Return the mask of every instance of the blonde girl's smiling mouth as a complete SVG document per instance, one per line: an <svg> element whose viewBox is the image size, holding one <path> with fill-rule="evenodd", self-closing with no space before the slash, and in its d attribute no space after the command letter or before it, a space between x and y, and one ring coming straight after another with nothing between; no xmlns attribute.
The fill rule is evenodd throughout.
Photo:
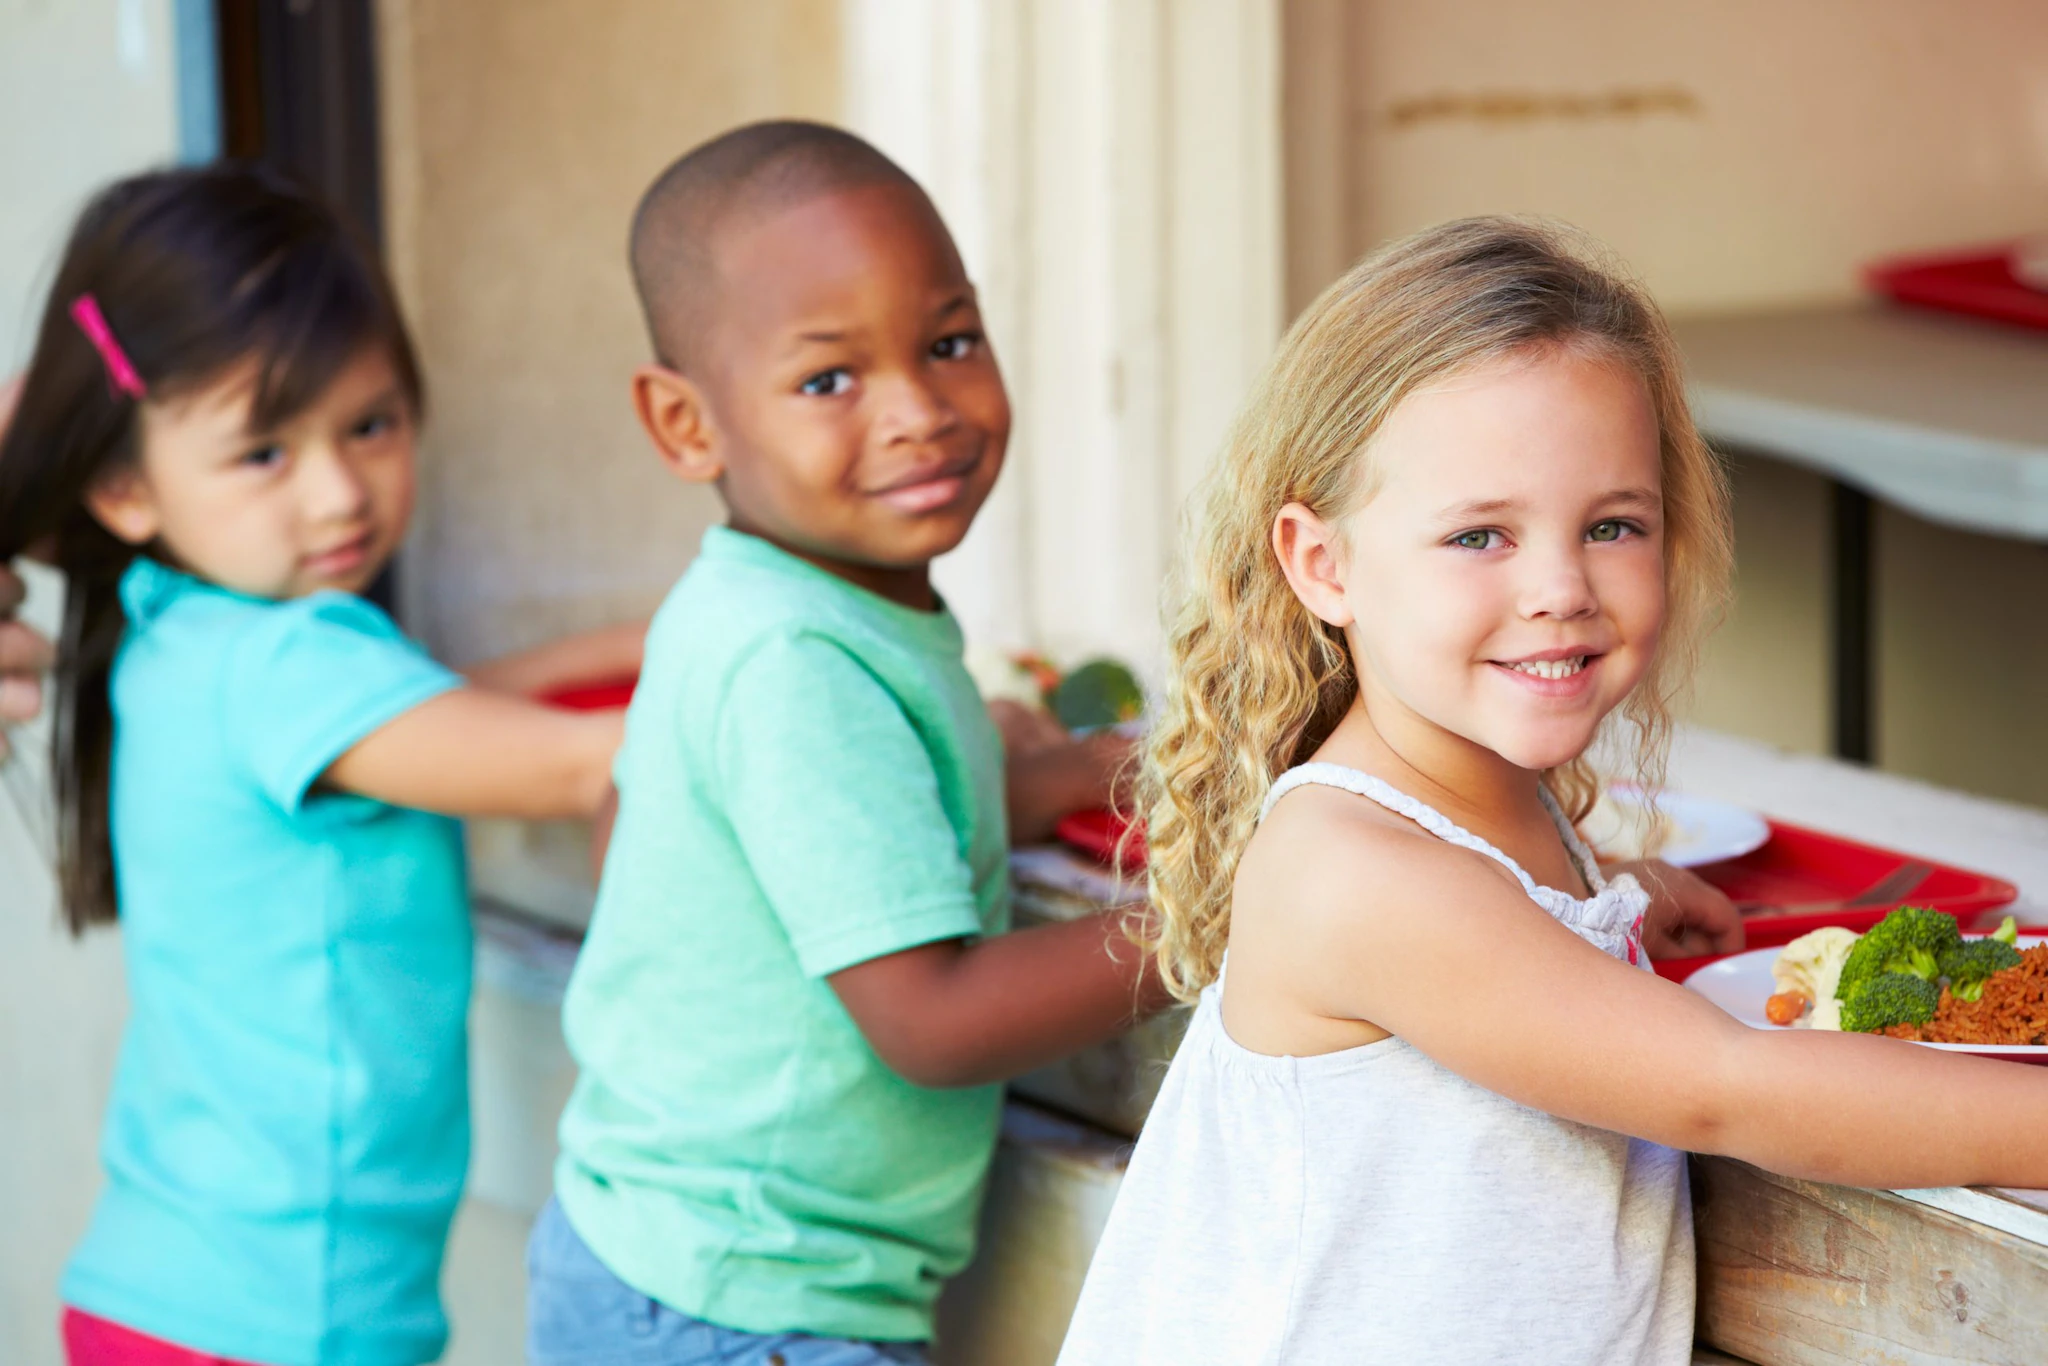
<svg viewBox="0 0 2048 1366"><path fill-rule="evenodd" d="M1492 671L1538 697L1550 699L1570 699L1583 695L1591 689L1605 652L1582 646L1570 646L1537 652L1515 659L1491 659L1486 662Z"/></svg>

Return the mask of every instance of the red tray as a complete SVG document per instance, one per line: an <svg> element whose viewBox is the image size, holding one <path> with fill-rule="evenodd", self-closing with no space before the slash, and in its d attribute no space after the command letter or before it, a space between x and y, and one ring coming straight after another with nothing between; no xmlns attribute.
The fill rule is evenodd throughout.
<svg viewBox="0 0 2048 1366"><path fill-rule="evenodd" d="M1748 948L1780 946L1814 929L1833 924L1861 932L1903 904L1951 913L1967 927L1984 913L2015 901L2017 888L2004 880L1896 851L1773 820L1771 840L1748 855L1693 870L1738 902L1761 902L1779 906L1853 898L1907 864L1920 861L1930 869L1918 885L1888 901L1870 907L1791 913L1768 910L1744 915ZM1659 974L1678 981L1719 956L1657 960L1655 966Z"/></svg>
<svg viewBox="0 0 2048 1366"><path fill-rule="evenodd" d="M1826 924L1864 931L1898 906L1908 904L1948 912L1967 926L1985 912L2010 904L2018 895L2014 885L1997 878L1783 822L1771 821L1771 840L1748 855L1693 870L1738 902L1758 902L1777 907L1853 899L1911 862L1923 862L1929 869L1917 885L1892 900L1866 907L1796 912L1764 910L1744 915L1748 948L1776 947ZM1109 863L1128 823L1110 811L1090 811L1068 816L1055 826L1059 839ZM1678 981L1719 956L1657 960L1659 974ZM1133 832L1122 859L1127 870L1145 865L1142 829Z"/></svg>
<svg viewBox="0 0 2048 1366"><path fill-rule="evenodd" d="M1146 865L1146 850L1142 825L1130 822L1113 811L1105 809L1073 813L1059 820L1055 827L1055 837L1106 864L1118 863L1118 845L1128 837L1128 843L1122 850L1122 865L1126 871L1141 871Z"/></svg>
<svg viewBox="0 0 2048 1366"><path fill-rule="evenodd" d="M628 705L635 690L637 679L629 679L560 690L542 695L540 700L554 706L577 710L605 710L622 708Z"/></svg>
<svg viewBox="0 0 2048 1366"><path fill-rule="evenodd" d="M1864 270L1865 283L1875 291L1903 303L1971 315L2038 329L2048 329L2048 293L2032 288L2012 274L2009 245L1939 255L1899 258L1874 264Z"/></svg>

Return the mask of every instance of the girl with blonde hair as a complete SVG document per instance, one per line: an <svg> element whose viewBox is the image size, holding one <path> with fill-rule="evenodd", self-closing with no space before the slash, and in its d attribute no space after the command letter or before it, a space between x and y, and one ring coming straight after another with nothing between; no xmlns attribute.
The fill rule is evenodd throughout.
<svg viewBox="0 0 2048 1366"><path fill-rule="evenodd" d="M1331 287L1294 326L1249 403L1205 490L1171 618L1167 696L1146 762L1155 951L1165 980L1198 1007L1136 1150L1077 1308L1062 1363L1688 1362L1693 1334L1693 1255L1684 1150L1722 1153L1812 1179L1863 1185L2048 1184L2048 1076L1854 1034L1753 1031L1650 971L1641 943L1646 894L1631 875L1605 880L1573 826L1596 794L1586 752L1603 733L1640 781L1659 777L1674 700L1725 590L1730 554L1724 478L1691 423L1667 326L1646 296L1576 232L1492 217L1446 224L1381 250Z"/></svg>

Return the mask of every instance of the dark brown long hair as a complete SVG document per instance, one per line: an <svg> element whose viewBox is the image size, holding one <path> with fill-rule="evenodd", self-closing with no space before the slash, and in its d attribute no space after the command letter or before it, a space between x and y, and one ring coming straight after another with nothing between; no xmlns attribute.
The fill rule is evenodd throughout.
<svg viewBox="0 0 2048 1366"><path fill-rule="evenodd" d="M75 933L117 917L109 812L113 728L108 682L125 625L117 584L137 551L108 533L87 510L86 493L110 474L139 460L139 406L201 391L244 362L257 363L252 427L271 428L306 408L365 346L383 346L417 408L424 399L412 348L387 280L371 252L326 205L266 170L225 163L137 175L104 188L85 206L64 249L14 416L0 442L0 562L37 547L67 576L67 601L56 670L54 734L59 872L66 921ZM70 312L88 294L146 390L140 403L112 383L108 367Z"/></svg>

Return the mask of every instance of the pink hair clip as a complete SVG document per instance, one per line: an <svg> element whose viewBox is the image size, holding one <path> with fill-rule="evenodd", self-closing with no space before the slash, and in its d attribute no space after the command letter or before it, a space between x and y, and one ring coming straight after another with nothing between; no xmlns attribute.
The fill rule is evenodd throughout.
<svg viewBox="0 0 2048 1366"><path fill-rule="evenodd" d="M79 295L70 306L70 314L82 332L99 353L107 371L110 385L116 391L140 402L145 396L145 387L138 373L114 336L94 296L88 292Z"/></svg>

